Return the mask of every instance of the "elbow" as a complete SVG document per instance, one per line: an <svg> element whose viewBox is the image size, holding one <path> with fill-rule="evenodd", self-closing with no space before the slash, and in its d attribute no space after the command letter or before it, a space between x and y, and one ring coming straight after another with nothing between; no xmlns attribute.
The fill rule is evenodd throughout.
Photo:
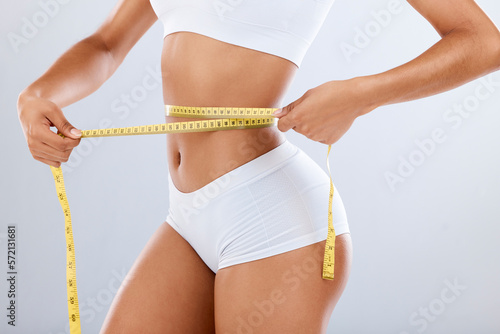
<svg viewBox="0 0 500 334"><path fill-rule="evenodd" d="M121 63L123 61L123 57L122 57L116 52L115 48L110 45L111 44L104 39L100 33L95 33L87 37L82 42L87 44L97 52L106 60L108 71L107 76L111 76Z"/></svg>
<svg viewBox="0 0 500 334"><path fill-rule="evenodd" d="M114 58L115 58L115 54L114 49L106 39L99 33L93 33L95 34L89 36L86 40L88 42L94 46L95 48L104 53Z"/></svg>
<svg viewBox="0 0 500 334"><path fill-rule="evenodd" d="M493 62L495 65L494 71L495 69L495 71L500 69L500 32L497 32L494 37L491 41L492 52Z"/></svg>
<svg viewBox="0 0 500 334"><path fill-rule="evenodd" d="M496 28L491 30L491 31L487 33L486 32L482 34L483 40L482 44L484 52L484 59L487 64L491 66L491 71L495 71L500 69L500 33Z"/></svg>
<svg viewBox="0 0 500 334"><path fill-rule="evenodd" d="M489 72L495 71L500 69L500 31L493 24L486 26L475 26L470 24L463 27L453 29L450 33L465 34L464 41L469 40L468 47L470 51L469 55L474 58L474 62L486 71Z"/></svg>

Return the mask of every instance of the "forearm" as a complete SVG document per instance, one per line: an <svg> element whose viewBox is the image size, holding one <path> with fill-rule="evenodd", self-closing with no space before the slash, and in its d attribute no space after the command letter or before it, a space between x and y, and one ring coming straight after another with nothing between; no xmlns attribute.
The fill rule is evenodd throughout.
<svg viewBox="0 0 500 334"><path fill-rule="evenodd" d="M60 56L56 61L43 75L30 85L20 94L19 99L34 97L43 98L51 101L61 108L73 103L87 96L98 89L114 72L121 62L113 57L112 52L108 49L103 41L97 35L93 35L77 43Z"/></svg>
<svg viewBox="0 0 500 334"><path fill-rule="evenodd" d="M497 34L493 32L487 36L469 29L458 29L450 32L437 43L417 58L403 65L382 73L361 78L361 88L365 93L373 106L378 106L418 99L446 91L461 85L476 78L498 69L500 65L500 40Z"/></svg>

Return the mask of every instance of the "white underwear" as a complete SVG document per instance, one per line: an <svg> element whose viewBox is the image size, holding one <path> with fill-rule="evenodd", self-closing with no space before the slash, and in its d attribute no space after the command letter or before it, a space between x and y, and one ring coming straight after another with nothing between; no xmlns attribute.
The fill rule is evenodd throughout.
<svg viewBox="0 0 500 334"><path fill-rule="evenodd" d="M221 268L268 257L316 243L326 239L328 227L328 211L329 177L315 162L300 149L287 140L281 145L219 177L196 191L188 193L180 192L173 183L169 174L169 192L170 202L169 213L166 220L194 249L210 269L215 273ZM337 235L350 232L345 211L339 192L335 187L332 207L333 215L333 224Z"/></svg>

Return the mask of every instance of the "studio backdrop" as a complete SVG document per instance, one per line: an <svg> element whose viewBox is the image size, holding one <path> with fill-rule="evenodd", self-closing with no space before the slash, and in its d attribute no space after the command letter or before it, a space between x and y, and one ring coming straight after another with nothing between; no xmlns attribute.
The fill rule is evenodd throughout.
<svg viewBox="0 0 500 334"><path fill-rule="evenodd" d="M449 92L416 101L382 107L356 120L352 127L332 148L330 159L333 180L344 201L352 235L354 251L353 267L349 283L331 318L328 332L342 334L500 334L500 73L494 73ZM49 167L32 159L18 120L16 105L18 93L36 79L70 46L94 32L115 4L113 0L27 0L3 1L0 18L0 311L0 334L68 334L65 264L66 258L64 221ZM98 333L114 296L130 267L149 238L166 217L168 208L166 145L164 135L83 140L63 168L73 219L81 319L83 334ZM282 107L298 98L306 91L327 81L382 72L413 59L439 40L438 33L404 0L336 0L282 103ZM94 95L63 109L69 121L80 129L90 129L164 123L160 68L163 27L158 21L131 51L118 71ZM289 130L287 138L306 152L326 170L326 147ZM495 23L500 24L500 3L496 0L478 0L479 4ZM237 1L216 0L236 7Z"/></svg>

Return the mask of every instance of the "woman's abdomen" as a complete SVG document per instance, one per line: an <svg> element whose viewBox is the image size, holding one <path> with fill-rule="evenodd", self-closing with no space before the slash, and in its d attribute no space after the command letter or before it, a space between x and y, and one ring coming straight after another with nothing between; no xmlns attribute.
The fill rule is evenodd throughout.
<svg viewBox="0 0 500 334"><path fill-rule="evenodd" d="M265 108L280 107L281 100L297 68L292 62L276 56L229 44L198 34L187 32L179 32L165 36L162 59L163 94L165 104L188 106L253 107ZM181 192L190 192L200 188L214 179L276 147L283 141L283 136L275 126L269 128L174 134L167 134L167 149L169 169L173 183ZM186 119L174 117L167 117L166 122L186 121Z"/></svg>

